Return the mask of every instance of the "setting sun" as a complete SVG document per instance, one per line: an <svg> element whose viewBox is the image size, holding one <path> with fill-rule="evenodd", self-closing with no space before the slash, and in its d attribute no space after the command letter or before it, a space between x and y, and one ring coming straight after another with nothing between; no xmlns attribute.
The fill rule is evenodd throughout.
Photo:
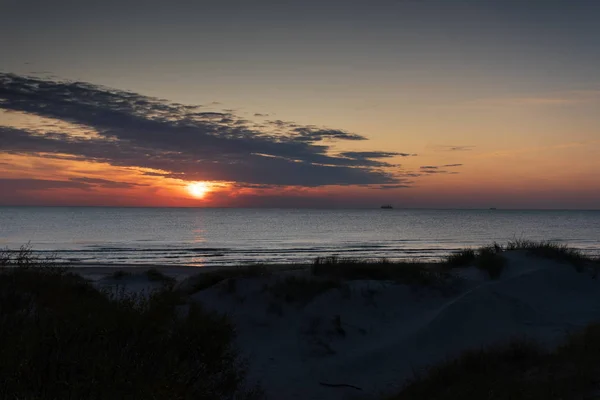
<svg viewBox="0 0 600 400"><path fill-rule="evenodd" d="M210 191L208 184L205 182L196 182L189 184L187 187L188 192L194 197L197 198L203 198L206 194L206 193Z"/></svg>

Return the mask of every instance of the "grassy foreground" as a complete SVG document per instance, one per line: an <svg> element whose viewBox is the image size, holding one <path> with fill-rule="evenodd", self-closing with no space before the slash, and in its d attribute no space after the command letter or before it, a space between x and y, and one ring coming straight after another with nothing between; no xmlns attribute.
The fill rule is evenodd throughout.
<svg viewBox="0 0 600 400"><path fill-rule="evenodd" d="M245 390L245 369L233 346L234 329L225 317L206 311L196 304L187 304L181 294L166 285L164 289L144 295L109 294L100 292L82 278L63 269L50 266L34 258L25 248L20 254L0 253L0 399L13 399L253 399L262 397L260 389Z"/></svg>
<svg viewBox="0 0 600 400"><path fill-rule="evenodd" d="M389 400L404 400L421 399L444 400L479 399L500 400L518 399L539 400L600 399L600 324L592 324L581 332L569 336L565 343L553 352L543 351L536 343L523 340L513 341L507 344L480 350L467 351L457 358L431 368L408 384L399 394L385 398Z"/></svg>

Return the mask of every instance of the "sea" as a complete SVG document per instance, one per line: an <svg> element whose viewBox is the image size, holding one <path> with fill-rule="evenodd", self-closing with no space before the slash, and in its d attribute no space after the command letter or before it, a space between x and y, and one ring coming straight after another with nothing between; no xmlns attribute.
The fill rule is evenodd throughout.
<svg viewBox="0 0 600 400"><path fill-rule="evenodd" d="M501 210L359 209L285 209L147 208L59 207L0 207L0 248L14 250L24 245L29 246L36 254L75 264L108 264L213 266L255 263L305 263L324 256L336 256L368 259L413 260L434 261L460 249L505 242L516 239L549 240L567 244L593 256L600 256L600 211L544 210Z"/></svg>

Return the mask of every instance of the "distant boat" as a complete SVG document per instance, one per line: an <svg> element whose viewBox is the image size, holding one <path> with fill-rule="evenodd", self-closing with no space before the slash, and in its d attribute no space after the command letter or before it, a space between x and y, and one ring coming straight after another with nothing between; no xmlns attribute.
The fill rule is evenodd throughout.
<svg viewBox="0 0 600 400"><path fill-rule="evenodd" d="M490 207L489 210L497 210L497 208L495 207Z"/></svg>
<svg viewBox="0 0 600 400"><path fill-rule="evenodd" d="M382 205L381 208L382 209L393 209L392 205L388 204L384 204L386 205Z"/></svg>

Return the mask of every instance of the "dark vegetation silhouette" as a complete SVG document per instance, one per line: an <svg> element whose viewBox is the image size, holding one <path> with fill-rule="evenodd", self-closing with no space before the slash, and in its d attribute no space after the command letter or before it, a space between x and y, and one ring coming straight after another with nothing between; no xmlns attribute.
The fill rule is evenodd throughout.
<svg viewBox="0 0 600 400"><path fill-rule="evenodd" d="M234 329L225 317L205 310L200 305L187 303L184 296L166 284L162 289L143 294L103 293L79 276L33 256L27 247L18 252L0 251L0 399L254 399L263 397L258 387L246 389L245 364L239 357L233 344ZM152 273L148 277L164 279Z"/></svg>
<svg viewBox="0 0 600 400"><path fill-rule="evenodd" d="M579 251L566 245L548 241L539 242L524 240L513 240L504 245L495 243L475 249L463 249L452 253L438 262L406 261L391 261L387 259L362 259L336 256L316 257L310 267L310 274L314 279L304 278L303 286L309 288L310 281L315 286L323 286L322 279L342 281L357 280L379 280L418 286L443 286L454 281L453 271L460 268L475 267L487 273L491 279L498 279L507 263L503 253L507 251L522 251L533 256L552 259L563 263L572 265L580 272L588 265L600 265L600 260L589 257ZM189 279L190 282L185 289L189 294L209 288L225 280L268 276L272 274L273 268L265 264L254 264L239 267L203 272ZM300 269L306 266L300 264L292 267ZM291 279L290 286L299 283ZM333 287L340 282L328 284ZM315 291L314 287L307 290Z"/></svg>
<svg viewBox="0 0 600 400"><path fill-rule="evenodd" d="M414 399L451 400L474 399L506 400L511 399L538 400L581 399L597 399L600 371L600 324L594 323L577 333L571 334L562 345L552 351L545 350L535 342L524 339L513 340L506 344L497 345L485 349L469 350L458 357L432 367L420 373L398 394L386 397L387 400L410 400Z"/></svg>

